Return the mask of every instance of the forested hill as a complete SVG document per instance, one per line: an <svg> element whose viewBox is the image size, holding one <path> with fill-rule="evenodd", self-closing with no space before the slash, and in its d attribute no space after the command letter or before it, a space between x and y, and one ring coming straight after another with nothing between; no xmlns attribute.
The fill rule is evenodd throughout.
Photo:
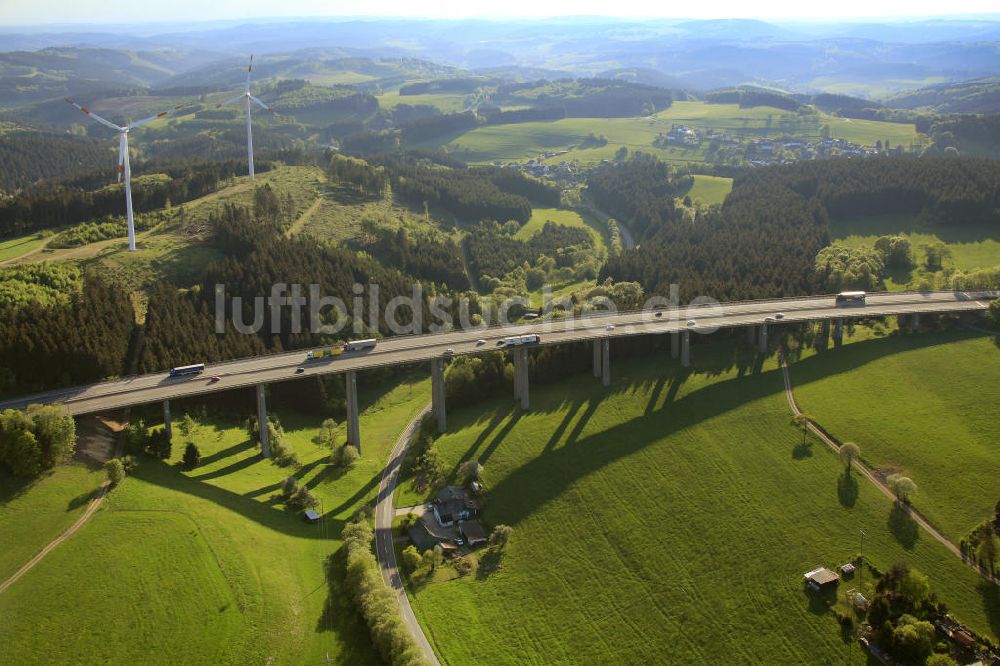
<svg viewBox="0 0 1000 666"><path fill-rule="evenodd" d="M833 216L900 213L920 215L936 224L982 224L1000 227L1000 161L954 158L889 158L815 161L753 171L737 179L722 208L701 213L693 223L679 218L665 223L635 251L610 259L600 278L640 282L649 292L667 295L671 283L679 283L682 301L706 295L721 301L799 295L823 290L815 271L816 254L830 242L829 219Z"/></svg>
<svg viewBox="0 0 1000 666"><path fill-rule="evenodd" d="M0 192L11 192L23 189L40 181L81 175L98 171L103 168L109 175L114 173L114 154L111 150L110 143L65 134L25 131L15 131L0 135Z"/></svg>

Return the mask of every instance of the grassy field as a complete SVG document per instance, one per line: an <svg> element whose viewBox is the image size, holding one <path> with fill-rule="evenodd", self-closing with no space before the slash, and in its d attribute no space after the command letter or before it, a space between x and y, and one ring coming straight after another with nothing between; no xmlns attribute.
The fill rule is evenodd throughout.
<svg viewBox="0 0 1000 666"><path fill-rule="evenodd" d="M722 204L732 189L733 179L721 177L705 175L694 175L694 183L690 190L686 193L693 201L711 205Z"/></svg>
<svg viewBox="0 0 1000 666"><path fill-rule="evenodd" d="M824 126L829 127L830 136L869 145L880 139L907 146L922 139L913 125L841 118L822 113L806 116L770 107L741 108L734 104L707 104L703 102L675 102L671 107L653 116L633 118L569 118L556 121L484 126L434 144L441 144L458 158L477 164L497 160L526 160L548 151L569 150L568 154L550 160L568 160L590 165L612 157L620 147L651 153L672 164L704 161L706 145L690 148L678 147L656 148L652 144L657 135L668 132L675 123L706 129L710 128L747 137L776 137L788 135L819 141ZM609 143L601 148L576 149L590 134L605 136Z"/></svg>
<svg viewBox="0 0 1000 666"><path fill-rule="evenodd" d="M579 228L587 230L593 239L596 248L600 251L606 251L606 244L605 239L608 227L600 225L597 221L574 210L550 208L533 208L531 217L527 223L519 229L515 235L516 239L527 240L541 232L545 223L550 221L563 226Z"/></svg>
<svg viewBox="0 0 1000 666"><path fill-rule="evenodd" d="M80 463L59 466L33 483L27 484L23 481L0 474L0 544L0 581L5 580L30 559L50 541L71 526L84 510L92 495L99 487L104 477L103 471L95 471Z"/></svg>
<svg viewBox="0 0 1000 666"><path fill-rule="evenodd" d="M412 592L416 612L444 663L845 663L858 646L842 641L835 617L803 591L802 574L819 564L837 566L858 553L858 529L866 530L865 554L881 568L905 559L930 576L933 585L957 617L990 636L1000 635L1000 595L952 555L893 514L891 502L867 484L843 484L839 460L819 444L800 446L800 434L792 427L778 371L755 374L750 354L723 343L693 346L694 371L685 374L666 355L614 362L612 387L607 391L587 373L558 384L532 387L532 409L524 414L505 399L449 414L450 432L436 444L448 468L475 457L485 464L485 521L512 525L514 532L500 571L418 588Z"/></svg>
<svg viewBox="0 0 1000 666"><path fill-rule="evenodd" d="M469 96L465 94L436 93L413 95L399 95L397 90L376 96L381 107L390 109L400 104L405 104L413 106L420 105L428 105L436 107L443 113L457 113L465 110L465 99Z"/></svg>
<svg viewBox="0 0 1000 666"><path fill-rule="evenodd" d="M993 412L981 406L996 404L1000 397L996 377L1000 376L1000 352L994 339L964 332L928 333L912 336L899 336L847 346L835 354L822 354L791 367L797 397L803 409L843 441L857 441L866 460L885 471L900 471L917 482L919 491L913 503L955 543L992 513L1000 494L996 471L1000 466L1000 427Z"/></svg>
<svg viewBox="0 0 1000 666"><path fill-rule="evenodd" d="M363 456L355 468L343 474L324 465L328 452L312 443L322 417L285 411L279 414L303 467L296 473L321 501L324 522L312 526L282 507L277 496L282 480L292 472L260 459L236 417L201 418L190 438L200 446L204 464L190 472L177 467L185 439L176 429L182 405L175 405L175 440L172 458L166 462L143 458L137 471L113 492L93 521L0 597L0 615L10 619L0 626L5 661L13 663L284 663L377 663L366 633L340 586L340 573L334 576L331 588L324 571L325 558L340 548L339 532L346 520L375 496L380 471L399 432L429 398L429 383L423 373L415 373L389 386L361 385Z"/></svg>
<svg viewBox="0 0 1000 666"><path fill-rule="evenodd" d="M28 235L16 238L0 241L0 262L12 260L31 252L42 246L46 239L36 232Z"/></svg>
<svg viewBox="0 0 1000 666"><path fill-rule="evenodd" d="M834 240L855 247L872 247L877 238L883 235L903 235L909 238L918 264L922 264L927 256L922 247L942 241L952 253L945 265L964 271L1000 265L1000 234L986 226L976 225L934 226L910 215L881 215L830 220L831 234ZM890 276L888 283L889 288L904 288L911 276L907 273Z"/></svg>

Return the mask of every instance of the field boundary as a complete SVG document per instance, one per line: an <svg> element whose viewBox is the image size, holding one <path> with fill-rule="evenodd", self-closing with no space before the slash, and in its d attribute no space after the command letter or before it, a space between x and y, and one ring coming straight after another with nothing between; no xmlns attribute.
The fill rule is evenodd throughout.
<svg viewBox="0 0 1000 666"><path fill-rule="evenodd" d="M920 512L909 504L900 502L894 493L882 482L871 468L856 457L852 462L852 466L884 495L892 500L920 527L968 566L987 580L1000 585L1000 580L977 567L965 557L957 546L934 527ZM794 398L789 369L784 352L782 349L779 353L779 362L782 372L787 402L794 417L803 415ZM807 416L806 420L807 428L836 454L840 454L840 444L823 428Z"/></svg>

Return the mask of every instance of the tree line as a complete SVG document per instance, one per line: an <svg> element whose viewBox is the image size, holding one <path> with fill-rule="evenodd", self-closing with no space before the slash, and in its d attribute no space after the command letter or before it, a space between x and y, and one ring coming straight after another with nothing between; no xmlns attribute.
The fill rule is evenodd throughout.
<svg viewBox="0 0 1000 666"><path fill-rule="evenodd" d="M719 210L700 211L693 223L669 219L636 250L610 259L600 277L639 282L650 292L666 295L672 282L680 285L682 300L706 295L722 301L800 295L851 283L879 285L885 261L900 261L889 237L885 248L862 252L836 248L816 257L830 242L829 217L897 213L926 216L933 224L996 224L996 211L1000 206L1000 162L971 159L888 157L859 160L825 160L754 170L736 179L732 192ZM619 186L630 192L634 184L624 180ZM648 168L661 175L663 169L650 164Z"/></svg>

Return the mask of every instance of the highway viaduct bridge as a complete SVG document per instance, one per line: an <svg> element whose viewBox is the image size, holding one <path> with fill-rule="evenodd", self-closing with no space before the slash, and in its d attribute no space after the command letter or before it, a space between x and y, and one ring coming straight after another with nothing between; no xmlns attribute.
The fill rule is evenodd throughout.
<svg viewBox="0 0 1000 666"><path fill-rule="evenodd" d="M0 409L23 408L30 404L62 403L69 414L80 415L158 402L163 402L166 430L170 432L170 400L241 388L256 387L259 422L267 422L265 388L268 383L326 374L345 374L348 441L361 449L357 392L357 372L370 368L430 361L432 370L432 412L440 432L446 429L444 370L447 358L492 352L504 338L537 333L541 340L530 345L510 347L514 363L514 396L524 410L529 408L528 353L531 347L583 341L593 342L593 373L608 387L611 377L610 338L657 334L671 335L671 353L686 368L690 363L690 335L726 328L747 327L749 340L763 352L767 350L769 328L776 325L817 321L832 323L834 340L842 339L844 320L907 314L916 327L920 315L985 311L998 292L904 292L869 294L864 303L840 304L833 295L777 299L598 314L517 325L395 337L381 340L375 348L307 362L304 350L236 360L206 366L204 374L172 378L166 373L148 374L72 388L61 389L1 402ZM270 456L267 428L260 428L263 455Z"/></svg>

